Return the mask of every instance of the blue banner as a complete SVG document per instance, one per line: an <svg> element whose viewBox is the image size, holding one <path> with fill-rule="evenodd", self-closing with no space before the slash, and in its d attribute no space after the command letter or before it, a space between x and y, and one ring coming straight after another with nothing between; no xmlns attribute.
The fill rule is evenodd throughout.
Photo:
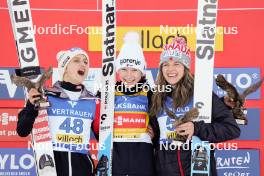
<svg viewBox="0 0 264 176"><path fill-rule="evenodd" d="M0 176L15 176L19 175L20 176L36 176L35 164L35 160L33 154L32 149L28 150L27 148L1 148L0 153Z"/></svg>
<svg viewBox="0 0 264 176"><path fill-rule="evenodd" d="M22 87L18 87L14 84L12 82L10 76L14 74L15 74L15 68L0 68L0 99L6 99L19 100L24 99L24 94L23 89Z"/></svg>
<svg viewBox="0 0 264 176"><path fill-rule="evenodd" d="M260 165L259 150L253 150L255 149L249 150L245 150L239 149L241 150L217 150L215 154L216 161L217 167L217 171L219 176L260 176Z"/></svg>
<svg viewBox="0 0 264 176"><path fill-rule="evenodd" d="M216 68L214 69L214 73L215 79L218 74L222 74L228 82L229 82L240 92L238 93L243 93L243 91L251 85L252 85L260 80L260 68ZM220 97L221 97L226 94L225 93L225 92L215 84L215 80L214 79L213 89L216 94ZM257 91L251 94L246 98L248 99L260 99L260 89L257 90Z"/></svg>
<svg viewBox="0 0 264 176"><path fill-rule="evenodd" d="M247 88L251 85L259 81L260 79L260 68L214 68L214 77L217 78L215 77L219 74L223 74L227 81L234 85L241 94L246 88ZM221 97L225 95L225 92L215 84L215 80L214 79L213 90L219 97ZM255 92L251 94L246 98L248 99L260 99L260 89ZM158 69L154 68L152 69L147 69L151 71L154 80L156 80Z"/></svg>
<svg viewBox="0 0 264 176"><path fill-rule="evenodd" d="M260 140L260 109L254 108L250 108L248 109L247 110L247 115L246 115L248 120L248 124L246 125L239 125L240 129L241 129L241 133L239 138L237 139L244 140Z"/></svg>

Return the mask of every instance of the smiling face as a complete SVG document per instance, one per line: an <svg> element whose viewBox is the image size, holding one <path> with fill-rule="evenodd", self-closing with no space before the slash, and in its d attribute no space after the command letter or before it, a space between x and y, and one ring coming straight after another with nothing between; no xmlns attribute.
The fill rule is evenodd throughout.
<svg viewBox="0 0 264 176"><path fill-rule="evenodd" d="M74 56L70 61L66 68L65 72L64 73L63 80L67 82L69 82L76 85L80 84L84 81L87 76L89 68L89 63L88 58L81 54Z"/></svg>
<svg viewBox="0 0 264 176"><path fill-rule="evenodd" d="M118 72L119 77L122 82L125 83L126 87L131 87L135 85L141 80L142 76L142 72L137 69L133 68L126 67L119 69Z"/></svg>
<svg viewBox="0 0 264 176"><path fill-rule="evenodd" d="M162 65L162 72L163 76L167 82L171 85L174 85L178 83L183 76L184 74L184 68L183 64L180 63L173 60L171 60L164 62Z"/></svg>

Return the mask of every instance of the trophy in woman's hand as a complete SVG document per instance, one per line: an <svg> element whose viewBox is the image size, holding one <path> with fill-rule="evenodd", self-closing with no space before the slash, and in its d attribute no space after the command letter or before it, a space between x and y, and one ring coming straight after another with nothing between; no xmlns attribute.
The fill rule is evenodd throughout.
<svg viewBox="0 0 264 176"><path fill-rule="evenodd" d="M193 108L191 109L182 116L183 117L177 118L177 119L174 123L174 124L176 128L182 124L189 122L191 122L199 116L199 112L198 108ZM176 140L184 142L186 142L188 135L186 136L177 135Z"/></svg>
<svg viewBox="0 0 264 176"><path fill-rule="evenodd" d="M232 111L237 123L242 125L246 125L248 122L247 118L246 117L246 108L244 108L245 98L250 94L254 92L258 89L259 89L261 85L264 80L264 78L263 78L258 82L254 84L249 87L241 94L237 91L235 87L226 80L223 75L219 74L216 79L216 84L225 91L227 92L227 98L229 102L233 102L234 106L232 107Z"/></svg>
<svg viewBox="0 0 264 176"><path fill-rule="evenodd" d="M17 75L11 75L11 78L12 82L18 86L22 86L26 87L28 91L33 88L35 88L40 93L41 93L40 99L35 103L35 108L38 109L42 109L46 108L50 106L50 104L45 97L43 87L46 81L49 80L52 74L52 67L51 67L43 73L37 81L38 82L32 82L29 78L25 77L15 76Z"/></svg>
<svg viewBox="0 0 264 176"><path fill-rule="evenodd" d="M164 107L165 111L169 117L175 120L173 124L175 128L176 128L181 125L188 122L191 122L199 116L199 112L198 108L193 108L188 111L183 115L181 116L177 116L165 106ZM185 135L185 136L177 134L176 132L172 132L170 136L168 138L185 143L188 137L188 136Z"/></svg>

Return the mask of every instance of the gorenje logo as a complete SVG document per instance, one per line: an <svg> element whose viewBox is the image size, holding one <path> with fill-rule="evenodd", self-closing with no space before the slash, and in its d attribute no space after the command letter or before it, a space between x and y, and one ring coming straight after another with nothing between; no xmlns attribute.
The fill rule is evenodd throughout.
<svg viewBox="0 0 264 176"><path fill-rule="evenodd" d="M226 79L229 82L236 88L237 88L240 93L241 93L250 86L260 80L260 68L215 68L214 71L214 77L215 79L218 74L222 74ZM217 95L221 97L225 95L226 93L214 83L214 91ZM260 89L259 89L255 92L254 92L248 96L247 95L247 99L260 99Z"/></svg>
<svg viewBox="0 0 264 176"><path fill-rule="evenodd" d="M24 99L24 95L23 88L19 87L12 83L10 76L15 73L14 68L0 68L0 99Z"/></svg>
<svg viewBox="0 0 264 176"><path fill-rule="evenodd" d="M141 61L134 59L121 59L120 61L120 65L125 64L131 64L140 65L141 63Z"/></svg>

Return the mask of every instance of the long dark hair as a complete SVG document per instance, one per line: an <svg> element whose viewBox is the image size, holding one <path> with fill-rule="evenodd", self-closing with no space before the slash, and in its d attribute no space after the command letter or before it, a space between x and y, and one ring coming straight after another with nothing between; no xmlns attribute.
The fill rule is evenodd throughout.
<svg viewBox="0 0 264 176"><path fill-rule="evenodd" d="M173 104L174 108L183 107L190 101L193 95L194 82L194 78L189 69L185 67L184 68L184 74L183 76L176 85L173 85L173 88L171 93L173 101ZM166 97L168 94L168 92L155 91L152 97L151 105L150 110L150 116L157 116L160 111L164 109L164 104ZM164 77L162 72L162 68L163 64L162 63L159 69L160 70L157 79L157 86L164 86L168 85L168 84Z"/></svg>

